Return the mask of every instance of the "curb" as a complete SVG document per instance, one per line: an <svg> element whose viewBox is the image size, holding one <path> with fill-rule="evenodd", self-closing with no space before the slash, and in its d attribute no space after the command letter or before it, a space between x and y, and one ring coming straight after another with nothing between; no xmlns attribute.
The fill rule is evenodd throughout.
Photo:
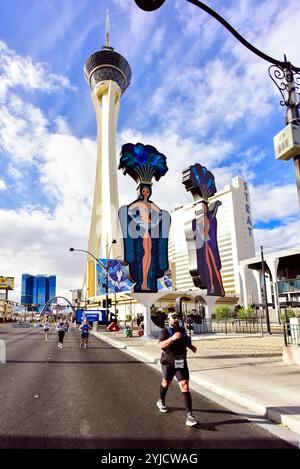
<svg viewBox="0 0 300 469"><path fill-rule="evenodd" d="M294 432L300 435L300 420L296 419L283 408L266 407L264 404L260 404L246 397L240 395L225 388L193 375L193 371L190 371L190 383L192 388L193 388L193 384L202 387L207 390L211 391L222 398L239 405L248 411L252 412L258 416L263 417L278 424L284 425ZM142 353L133 346L121 345L115 340L107 338L98 332L92 332L93 335L109 343L115 347L151 366L159 370L160 370L159 358L153 358L153 356L148 353ZM194 389L197 392L202 393L195 389ZM214 400L212 395L211 400Z"/></svg>
<svg viewBox="0 0 300 469"><path fill-rule="evenodd" d="M144 363L149 364L157 365L159 362L159 357L153 359L153 356L148 353L141 353L139 349L138 351L135 346L127 345L120 345L116 340L108 338L100 333L96 332L91 332L91 334L109 343L115 347L121 350L126 351L126 353L143 361Z"/></svg>
<svg viewBox="0 0 300 469"><path fill-rule="evenodd" d="M104 336L100 333L99 332L95 332L91 331L90 333L96 337L101 339L109 343L115 347L122 350L125 349L127 349L127 346L125 345L121 345L116 341L112 339L110 339Z"/></svg>

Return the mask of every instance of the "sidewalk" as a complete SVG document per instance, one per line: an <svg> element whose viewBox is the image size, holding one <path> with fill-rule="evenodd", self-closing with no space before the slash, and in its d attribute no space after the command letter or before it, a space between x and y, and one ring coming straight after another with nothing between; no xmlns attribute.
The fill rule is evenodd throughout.
<svg viewBox="0 0 300 469"><path fill-rule="evenodd" d="M256 415L286 426L291 430L300 435L300 366L287 365L282 362L282 354L283 340L282 336L266 336L262 337L258 335L244 336L237 334L233 336L223 336L219 334L205 334L201 336L192 336L193 344L198 347L196 355L188 349L188 360L190 372L190 385L194 384L212 392L242 407ZM130 338L124 337L122 330L110 333L104 330L92 333L94 335L140 360L160 370L160 351L157 339L152 339L134 336Z"/></svg>

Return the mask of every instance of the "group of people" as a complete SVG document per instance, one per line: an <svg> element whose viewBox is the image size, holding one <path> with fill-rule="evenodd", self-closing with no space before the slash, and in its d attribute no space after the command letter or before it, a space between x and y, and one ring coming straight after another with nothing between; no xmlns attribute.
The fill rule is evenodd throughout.
<svg viewBox="0 0 300 469"><path fill-rule="evenodd" d="M60 318L58 322L56 324L56 330L58 334L58 347L62 349L63 347L63 342L65 334L69 329L69 323L67 319ZM46 343L48 340L48 335L51 325L51 323L48 315L45 319L43 322L43 326L45 341Z"/></svg>
<svg viewBox="0 0 300 469"><path fill-rule="evenodd" d="M56 324L55 327L58 334L58 348L63 349L63 343L65 334L69 331L69 323L67 319L60 318ZM91 327L87 319L84 319L82 323L79 328L81 334L80 347L87 348L89 334ZM50 319L48 315L43 322L43 326L45 341L46 343L48 340L48 335L51 325Z"/></svg>
<svg viewBox="0 0 300 469"><path fill-rule="evenodd" d="M187 333L185 328L180 326L178 313L173 312L168 313L168 326L161 330L159 338L159 346L162 352L160 361L162 370L162 381L160 387L160 394L157 402L157 406L160 412L165 413L169 411L166 405L166 395L175 375L183 398L186 411L186 425L192 427L196 426L198 422L194 416L192 410L192 400L189 388L189 371L187 361L187 348L196 353L197 349L192 343L191 338ZM91 327L87 319L84 319L79 328L81 334L80 347L87 348L88 340ZM68 331L69 323L61 318L56 325L56 329L58 333L58 347L63 348L64 333ZM44 322L45 341L47 341L50 326L49 317L47 316Z"/></svg>

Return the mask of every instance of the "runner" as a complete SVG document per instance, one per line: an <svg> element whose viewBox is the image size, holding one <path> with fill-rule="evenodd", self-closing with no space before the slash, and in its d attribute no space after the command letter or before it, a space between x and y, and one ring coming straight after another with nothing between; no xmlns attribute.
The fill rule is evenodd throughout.
<svg viewBox="0 0 300 469"><path fill-rule="evenodd" d="M65 333L65 325L63 319L64 318L60 318L58 323L56 325L56 329L58 333L58 347L62 349L63 349L63 341Z"/></svg>
<svg viewBox="0 0 300 469"><path fill-rule="evenodd" d="M65 332L67 333L69 329L69 323L67 319L65 319L64 324L65 328Z"/></svg>
<svg viewBox="0 0 300 469"><path fill-rule="evenodd" d="M84 320L79 328L79 329L81 332L81 338L80 347L84 347L86 349L87 347L89 335L89 331L91 330L91 327L87 319L84 319Z"/></svg>
<svg viewBox="0 0 300 469"><path fill-rule="evenodd" d="M184 401L187 415L186 422L186 426L195 426L199 423L192 414L192 401L189 386L189 371L187 363L187 348L190 348L195 354L197 347L193 346L190 338L187 334L184 328L179 326L179 316L175 313L168 313L169 326L161 331L159 338L159 345L162 352L161 358L162 374L163 378L160 388L160 398L157 402L158 409L163 413L168 412L165 401L166 395L169 387L175 375L176 376Z"/></svg>
<svg viewBox="0 0 300 469"><path fill-rule="evenodd" d="M45 338L45 342L49 341L48 340L48 334L51 324L49 320L49 316L46 316L45 320L44 321L43 326Z"/></svg>

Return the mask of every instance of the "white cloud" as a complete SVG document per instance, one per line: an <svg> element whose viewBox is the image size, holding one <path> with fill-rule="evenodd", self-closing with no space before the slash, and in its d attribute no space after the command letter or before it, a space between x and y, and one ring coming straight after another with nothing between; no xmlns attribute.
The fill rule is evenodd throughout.
<svg viewBox="0 0 300 469"><path fill-rule="evenodd" d="M241 71L240 63L233 64L225 59L217 58L206 63L203 68L190 67L187 71L178 64L170 64L163 78L162 83L152 94L145 106L151 113L159 118L164 127L171 127L178 132L191 135L196 134L201 138L213 133L218 134L230 130L239 123L243 122L244 130L256 128L260 124L261 120L270 114L272 108L266 88L260 84L256 66L254 71L250 66ZM179 76L179 81L173 78Z"/></svg>
<svg viewBox="0 0 300 469"><path fill-rule="evenodd" d="M50 133L50 123L41 109L20 97L19 87L35 90L54 91L63 87L69 87L69 81L63 77L49 72L45 64L33 64L30 58L21 58L0 42L0 56L4 59L2 65L0 112L0 151L9 159L7 169L8 174L14 181L15 194L23 192L26 173L30 172L31 164L35 167L39 180L40 192L48 196L52 203L52 211L46 205L41 209L41 200L37 199L35 205L29 205L26 201L22 207L14 210L1 209L0 239L1 237L0 259L1 271L6 275L16 276L16 284L20 291L20 275L25 271L32 273L52 273L57 275L58 293L68 295L68 290L74 286L81 287L85 259L70 254L68 250L70 246L86 246L90 220L95 169L96 143L88 139L78 139L72 136L66 120L60 115L53 119L57 133ZM5 182L1 177L0 190L4 190L6 186ZM21 85L19 74L24 78ZM20 294L15 291L18 302Z"/></svg>
<svg viewBox="0 0 300 469"><path fill-rule="evenodd" d="M300 19L299 5L297 0L290 0L284 3L279 0L272 0L272 2L266 0L258 2L254 0L241 0L232 2L232 7L227 13L227 18L245 38L259 49L271 56L281 61L285 52L288 58L296 65L300 63L300 54L294 34L298 27ZM235 44L233 48L234 52L243 57L243 60L260 62L261 60L241 45L233 38L231 42L231 47ZM267 63L262 61L266 67ZM248 14L251 10L251 15Z"/></svg>
<svg viewBox="0 0 300 469"><path fill-rule="evenodd" d="M61 224L66 223L80 224L81 230L84 225L88 228L91 213L91 206L94 187L94 182L96 155L96 143L87 139L77 139L73 136L60 134L51 134L47 140L44 156L44 162L39 166L40 179L43 190L55 200L57 205L55 215L59 220Z"/></svg>
<svg viewBox="0 0 300 469"><path fill-rule="evenodd" d="M192 5L181 6L181 2L176 2L175 9L179 23L182 27L184 34L177 41L171 42L171 33L167 32L166 40L170 39L170 43L160 63L162 80L151 95L147 96L145 106L159 121L164 128L171 128L182 135L193 135L197 133L200 138L215 133L222 134L242 124L245 131L253 131L260 128L273 112L280 113L280 93L267 74L268 63L256 56L242 45L222 26L208 14ZM297 2L291 1L284 4L278 1L257 3L252 0L246 1L220 3L216 6L212 5L222 15L244 36L268 54L282 60L285 51L297 66L300 62L299 49L291 31L296 31L300 20L300 9L295 7ZM206 37L209 31L210 41ZM210 53L209 59L204 55Z"/></svg>
<svg viewBox="0 0 300 469"><path fill-rule="evenodd" d="M265 185L256 186L250 185L250 191L252 210L252 214L255 222L259 221L268 222L271 220L285 220L285 218L295 214L298 215L299 211L296 186L291 184L289 185L283 185L263 184Z"/></svg>
<svg viewBox="0 0 300 469"><path fill-rule="evenodd" d="M153 60L153 56L159 52L163 43L165 36L166 33L165 28L157 28L154 32L152 36L151 42L145 53L145 62L148 63L152 60Z"/></svg>
<svg viewBox="0 0 300 469"><path fill-rule="evenodd" d="M16 181L20 181L23 177L23 175L21 171L11 164L8 165L8 169L7 171L10 176Z"/></svg>
<svg viewBox="0 0 300 469"><path fill-rule="evenodd" d="M255 241L256 251L258 254L260 251L260 246L264 246L266 252L273 252L277 250L294 249L300 251L299 237L300 227L300 220L296 220L289 219L284 222L281 226L275 228L269 229L254 229L254 237Z"/></svg>
<svg viewBox="0 0 300 469"><path fill-rule="evenodd" d="M47 212L22 210L18 211L0 210L1 223L0 228L1 245L0 252L1 275L14 276L16 280L16 291L8 296L16 301L20 301L20 283L22 273L26 272L34 274L53 274L57 275L58 294L63 294L69 296L69 290L76 286L81 289L82 282L84 261L68 252L70 246L81 246L85 241L85 234L79 221L77 225L71 225L67 223L58 223L56 217L52 218Z"/></svg>
<svg viewBox="0 0 300 469"><path fill-rule="evenodd" d="M68 252L70 246L86 248L88 236L91 212L92 195L94 187L96 148L95 142L85 139L77 139L73 136L60 134L48 134L44 143L44 153L43 158L37 166L40 177L40 187L43 192L55 201L55 208L51 211L45 206L42 210L29 205L17 210L0 210L0 237L2 241L0 249L0 257L1 271L6 275L16 276L16 291L13 297L16 301L20 301L20 282L21 274L25 272L36 274L57 274L57 293L69 297L69 290L76 287L81 288L83 276L85 258ZM12 166L9 173L18 175L18 169Z"/></svg>
<svg viewBox="0 0 300 469"><path fill-rule="evenodd" d="M36 90L49 92L63 88L71 88L73 89L68 79L64 76L52 73L47 65L43 63L33 63L31 57L23 57L18 54L7 46L4 42L0 41L0 100L4 100L7 90L18 87L29 90Z"/></svg>
<svg viewBox="0 0 300 469"><path fill-rule="evenodd" d="M40 109L22 100L14 94L10 94L4 104L0 105L0 150L15 160L21 160L29 162L33 162L43 154L43 147L47 134L48 121Z"/></svg>
<svg viewBox="0 0 300 469"><path fill-rule="evenodd" d="M62 116L58 116L55 120L56 128L56 133L61 134L67 135L71 135L71 132L69 126L67 122Z"/></svg>
<svg viewBox="0 0 300 469"><path fill-rule="evenodd" d="M7 187L5 182L4 179L0 178L0 191L2 191L6 190Z"/></svg>
<svg viewBox="0 0 300 469"><path fill-rule="evenodd" d="M199 35L199 32L201 32L202 40L203 47L208 48L213 42L216 39L218 31L218 23L212 17L202 10L197 8L193 5L187 4L183 6L181 0L176 0L175 6L175 10L177 15L176 19L181 27L182 32L186 35L192 37L193 39Z"/></svg>

